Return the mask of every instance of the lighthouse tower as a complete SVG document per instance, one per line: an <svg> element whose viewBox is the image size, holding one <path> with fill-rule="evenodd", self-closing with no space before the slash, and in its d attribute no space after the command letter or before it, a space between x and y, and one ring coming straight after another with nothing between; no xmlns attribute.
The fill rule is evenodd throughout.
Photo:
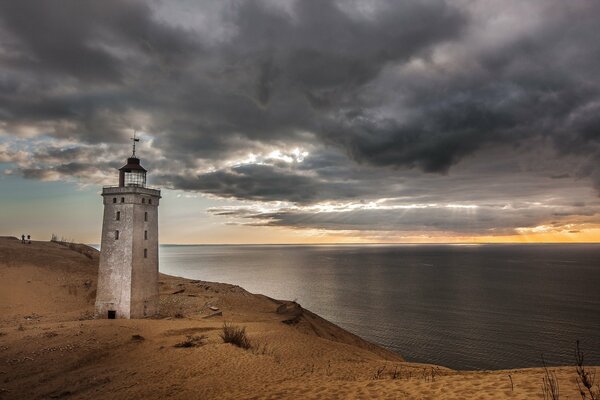
<svg viewBox="0 0 600 400"><path fill-rule="evenodd" d="M158 209L161 190L146 188L146 173L135 153L135 144L140 140L133 135L133 155L127 159L127 164L119 169L119 186L103 187L102 193L104 208L100 260L95 308L97 317L102 318L142 318L157 315L159 308L158 269Z"/></svg>

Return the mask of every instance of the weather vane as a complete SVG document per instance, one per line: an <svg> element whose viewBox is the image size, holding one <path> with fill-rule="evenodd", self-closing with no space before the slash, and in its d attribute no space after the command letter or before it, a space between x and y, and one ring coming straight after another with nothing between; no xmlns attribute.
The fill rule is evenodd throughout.
<svg viewBox="0 0 600 400"><path fill-rule="evenodd" d="M136 137L136 132L134 129L134 134L132 138L130 138L132 141L133 146L133 150L132 157L135 157L136 146L136 142L139 142L140 140L140 139Z"/></svg>

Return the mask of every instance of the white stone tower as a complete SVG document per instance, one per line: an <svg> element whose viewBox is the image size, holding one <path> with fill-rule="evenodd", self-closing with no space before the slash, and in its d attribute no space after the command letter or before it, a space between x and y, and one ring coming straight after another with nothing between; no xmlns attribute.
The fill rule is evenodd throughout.
<svg viewBox="0 0 600 400"><path fill-rule="evenodd" d="M119 169L119 186L104 187L102 193L104 210L97 292L95 305L97 317L104 318L142 318L155 315L159 312L158 266L158 209L161 190L146 188L146 171L135 154L135 143L140 140L133 136L133 155L127 159L127 164Z"/></svg>

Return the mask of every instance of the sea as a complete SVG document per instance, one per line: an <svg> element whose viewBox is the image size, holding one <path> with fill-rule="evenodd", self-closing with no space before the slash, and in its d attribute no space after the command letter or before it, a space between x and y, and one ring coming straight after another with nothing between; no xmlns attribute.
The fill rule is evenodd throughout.
<svg viewBox="0 0 600 400"><path fill-rule="evenodd" d="M574 364L575 341L579 340L587 364L600 365L600 244L550 244L417 245L161 245L160 250L160 272L195 279L236 284L253 293L260 293L278 299L292 300L360 337L398 353L408 361L431 363L461 370L509 369L516 368Z"/></svg>

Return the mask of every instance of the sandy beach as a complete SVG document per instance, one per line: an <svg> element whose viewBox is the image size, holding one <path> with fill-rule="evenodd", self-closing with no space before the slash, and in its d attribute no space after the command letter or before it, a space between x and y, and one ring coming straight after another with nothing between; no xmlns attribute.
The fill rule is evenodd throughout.
<svg viewBox="0 0 600 400"><path fill-rule="evenodd" d="M367 342L292 302L275 300L233 285L193 280L163 275L160 279L160 316L152 319L126 320L93 319L98 257L98 251L83 245L68 246L49 242L37 242L27 245L14 238L0 238L0 399L44 399L53 398L76 399L164 399L277 399L370 398L393 399L542 399L544 370L540 368L496 371L456 371L440 366L405 362L401 356ZM561 399L579 399L574 366L551 368L558 378ZM252 347L246 350L224 342L220 336L224 323L246 328ZM177 347L190 339L195 344L190 347Z"/></svg>

